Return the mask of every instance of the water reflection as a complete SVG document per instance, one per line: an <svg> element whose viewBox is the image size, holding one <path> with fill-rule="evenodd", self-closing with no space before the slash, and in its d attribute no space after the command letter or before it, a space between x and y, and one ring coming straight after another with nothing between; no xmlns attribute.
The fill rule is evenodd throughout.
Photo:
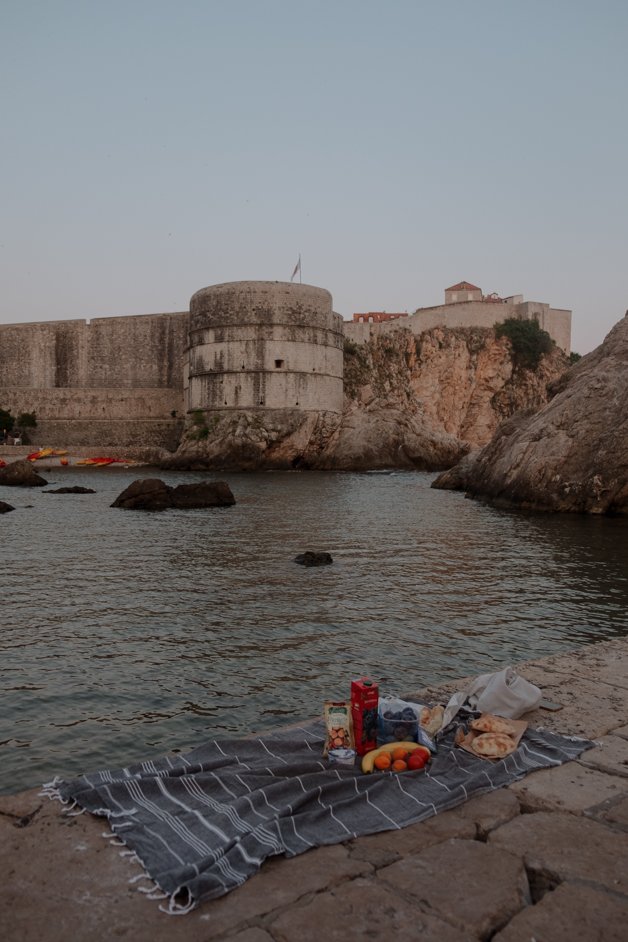
<svg viewBox="0 0 628 942"><path fill-rule="evenodd" d="M350 677L368 672L393 693L477 672L628 631L628 521L579 517L520 516L466 500L461 495L430 489L430 474L366 475L296 474L228 475L238 503L225 510L142 514L110 509L110 502L138 473L108 470L72 472L72 482L94 487L98 493L53 500L41 492L24 496L0 493L19 510L3 518L0 560L9 592L7 621L0 637L3 702L0 714L1 788L11 790L90 768L131 762L143 756L193 744L211 734L241 733L317 713L324 697L346 697ZM295 565L292 558L307 548L331 551L335 565L314 570ZM190 480L190 476L164 475L170 484Z"/></svg>

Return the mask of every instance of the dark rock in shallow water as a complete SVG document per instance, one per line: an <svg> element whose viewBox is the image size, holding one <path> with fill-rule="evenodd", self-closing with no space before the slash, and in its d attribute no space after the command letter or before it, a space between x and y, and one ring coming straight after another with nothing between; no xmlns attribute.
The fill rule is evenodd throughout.
<svg viewBox="0 0 628 942"><path fill-rule="evenodd" d="M67 487L63 487L53 490L45 491L46 494L93 494L97 492L92 489L80 486L69 486Z"/></svg>
<svg viewBox="0 0 628 942"><path fill-rule="evenodd" d="M11 505L2 501L0 501L0 514L2 514L10 512L16 509Z"/></svg>
<svg viewBox="0 0 628 942"><path fill-rule="evenodd" d="M326 552L318 552L306 551L306 552L295 557L294 561L301 565L310 567L315 566L330 565L333 561L332 556Z"/></svg>
<svg viewBox="0 0 628 942"><path fill-rule="evenodd" d="M173 507L186 509L222 506L229 506L235 504L235 499L227 483L221 482L202 482L179 485L172 489L171 498Z"/></svg>
<svg viewBox="0 0 628 942"><path fill-rule="evenodd" d="M111 506L127 509L154 510L165 510L171 506L171 500L170 496L171 488L159 479L140 479L131 483L116 499Z"/></svg>
<svg viewBox="0 0 628 942"><path fill-rule="evenodd" d="M235 499L228 485L224 482L201 482L172 488L159 479L142 479L134 482L119 495L111 506L126 509L155 510L164 510L170 508L189 509L235 505Z"/></svg>
<svg viewBox="0 0 628 942"><path fill-rule="evenodd" d="M39 487L46 486L48 482L36 473L31 462L27 460L18 460L7 465L0 469L0 485L22 487Z"/></svg>

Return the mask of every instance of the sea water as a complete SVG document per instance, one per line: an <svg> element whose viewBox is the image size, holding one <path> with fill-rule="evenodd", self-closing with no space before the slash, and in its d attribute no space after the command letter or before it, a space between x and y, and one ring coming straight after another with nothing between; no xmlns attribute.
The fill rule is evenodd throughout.
<svg viewBox="0 0 628 942"><path fill-rule="evenodd" d="M10 792L93 769L120 766L219 736L248 734L320 714L324 699L348 699L351 678L370 675L385 693L399 693L628 633L628 520L567 515L522 515L492 508L455 493L430 488L434 475L422 473L330 474L324 473L174 474L143 469L54 469L42 472L51 485L45 489L0 488L0 498L17 508L0 518L0 556L3 596L0 636L0 790ZM206 479L228 480L237 502L232 508L154 512L115 510L109 505L132 480L157 475L170 484ZM295 564L294 556L306 550L330 551L334 564L312 569ZM95 489L94 495L51 495L50 488L78 484Z"/></svg>

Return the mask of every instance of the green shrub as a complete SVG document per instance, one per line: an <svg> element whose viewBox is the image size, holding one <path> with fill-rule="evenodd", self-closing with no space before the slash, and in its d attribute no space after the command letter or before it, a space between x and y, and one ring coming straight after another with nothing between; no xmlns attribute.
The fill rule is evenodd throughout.
<svg viewBox="0 0 628 942"><path fill-rule="evenodd" d="M15 419L9 411L0 408L0 429L8 432L11 431L15 423Z"/></svg>
<svg viewBox="0 0 628 942"><path fill-rule="evenodd" d="M543 355L550 353L554 346L554 342L548 333L541 329L537 321L533 319L508 318L503 322L495 325L495 330L497 338L505 336L510 341L514 366L530 370L536 370Z"/></svg>
<svg viewBox="0 0 628 942"><path fill-rule="evenodd" d="M25 412L19 414L17 421L18 426L21 428L34 428L37 426L37 422L35 413L29 413Z"/></svg>
<svg viewBox="0 0 628 942"><path fill-rule="evenodd" d="M569 360L571 365L572 365L576 363L581 359L581 355L579 353L575 352L572 351L569 356Z"/></svg>

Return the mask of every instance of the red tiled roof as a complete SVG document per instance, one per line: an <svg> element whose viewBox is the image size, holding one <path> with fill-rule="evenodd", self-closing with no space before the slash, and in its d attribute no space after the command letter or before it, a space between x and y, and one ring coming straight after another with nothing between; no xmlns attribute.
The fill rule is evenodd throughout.
<svg viewBox="0 0 628 942"><path fill-rule="evenodd" d="M446 291L459 290L476 290L480 291L480 288L466 281L463 281L445 289Z"/></svg>

